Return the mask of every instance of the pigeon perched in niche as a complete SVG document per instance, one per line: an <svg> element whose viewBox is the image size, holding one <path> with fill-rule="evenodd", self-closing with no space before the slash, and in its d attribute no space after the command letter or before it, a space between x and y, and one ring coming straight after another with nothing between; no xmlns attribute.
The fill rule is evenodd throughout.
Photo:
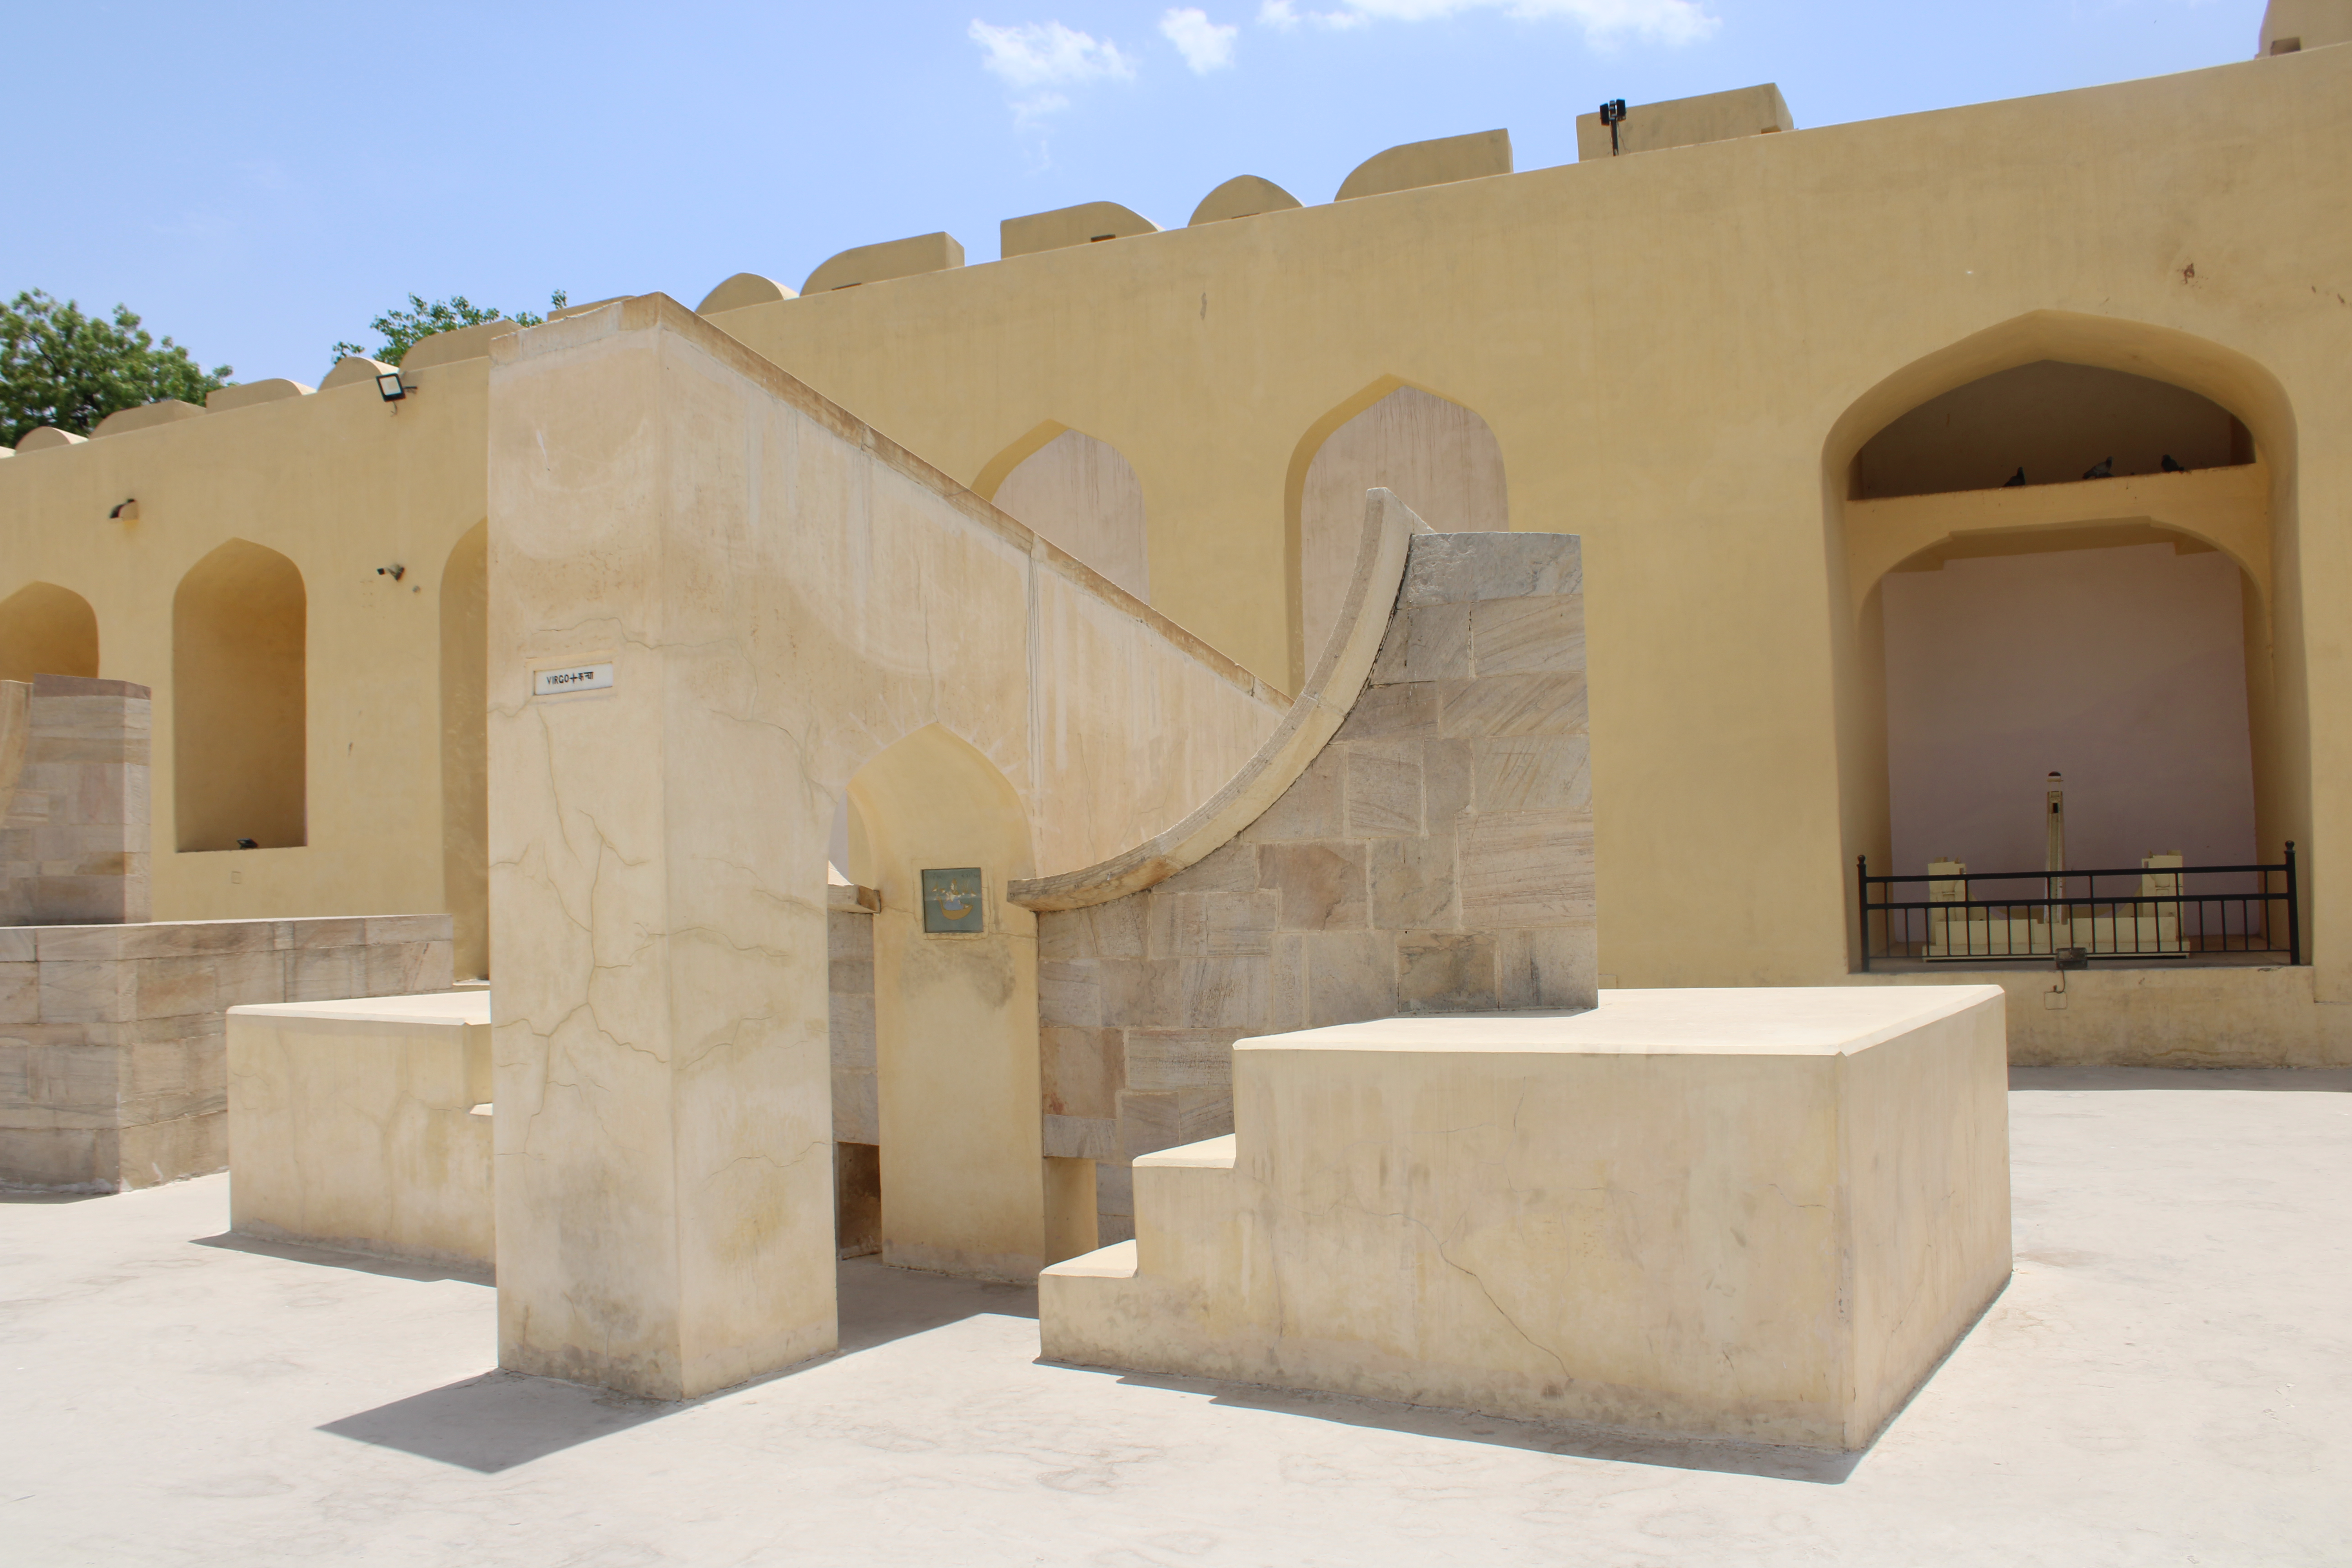
<svg viewBox="0 0 2352 1568"><path fill-rule="evenodd" d="M2085 479L2102 479L2114 476L2113 460L2110 457L2103 459L2085 471L2083 477Z"/></svg>
<svg viewBox="0 0 2352 1568"><path fill-rule="evenodd" d="M2161 458L2161 471L2168 473L2186 472L2188 468L2167 452Z"/></svg>
<svg viewBox="0 0 2352 1568"><path fill-rule="evenodd" d="M2020 466L2012 476L2002 483L2001 488L2019 488L2026 485L2026 475L2023 467Z"/></svg>
<svg viewBox="0 0 2352 1568"><path fill-rule="evenodd" d="M247 837L239 837L236 842L236 848L241 850L249 849L256 849L259 847L257 840Z"/></svg>

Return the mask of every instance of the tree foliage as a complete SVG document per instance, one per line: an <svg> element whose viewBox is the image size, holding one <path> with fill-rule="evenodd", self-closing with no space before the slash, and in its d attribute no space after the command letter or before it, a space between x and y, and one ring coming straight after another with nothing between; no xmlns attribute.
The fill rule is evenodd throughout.
<svg viewBox="0 0 2352 1568"><path fill-rule="evenodd" d="M410 348L425 337L506 318L525 328L542 323L544 317L526 310L507 318L497 309L474 306L463 294L432 301L410 293L405 309L395 308L372 320L369 326L383 339L382 346L373 352L347 340L332 345L334 357L361 356L391 364L399 364ZM563 309L568 297L563 289L556 289L551 296L550 310Z"/></svg>
<svg viewBox="0 0 2352 1568"><path fill-rule="evenodd" d="M39 290L26 290L0 309L0 444L12 445L45 424L84 437L110 414L171 397L201 405L208 393L228 384L234 368L226 364L205 370L167 335L158 344L126 305L118 304L110 319L83 313L73 300L61 302Z"/></svg>

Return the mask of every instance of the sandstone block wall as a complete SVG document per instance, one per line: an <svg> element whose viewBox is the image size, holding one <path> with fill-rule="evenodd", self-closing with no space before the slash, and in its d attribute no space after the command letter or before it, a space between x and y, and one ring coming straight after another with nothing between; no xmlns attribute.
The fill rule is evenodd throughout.
<svg viewBox="0 0 2352 1568"><path fill-rule="evenodd" d="M0 925L145 921L150 918L150 772L152 706L150 689L129 682L43 674L30 682L21 761L12 795L0 777Z"/></svg>
<svg viewBox="0 0 2352 1568"><path fill-rule="evenodd" d="M1418 536L1379 658L1349 720L1293 785L1234 841L1158 886L1101 905L1038 916L1045 1155L1096 1160L1101 1242L1132 1235L1131 1159L1232 1131L1232 1045L1238 1038L1400 1015L1592 1006L1596 994L1596 937L1580 541L1572 535L1465 532Z"/></svg>
<svg viewBox="0 0 2352 1568"><path fill-rule="evenodd" d="M106 1190L141 1187L222 1169L226 1165L226 1073L224 1014L228 1006L446 991L451 984L451 917L430 915L0 928L0 1184Z"/></svg>

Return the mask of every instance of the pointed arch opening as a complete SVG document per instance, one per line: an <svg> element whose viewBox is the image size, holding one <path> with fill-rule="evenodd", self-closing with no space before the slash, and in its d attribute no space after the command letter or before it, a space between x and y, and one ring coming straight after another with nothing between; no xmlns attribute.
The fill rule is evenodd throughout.
<svg viewBox="0 0 2352 1568"><path fill-rule="evenodd" d="M1349 581L1364 521L1365 491L1377 486L1390 489L1438 531L1504 531L1510 528L1507 476L1500 445L1481 415L1440 395L1391 376L1372 384L1328 413L1301 441L1292 462L1287 504L1290 571L1290 656L1292 689L1304 685L1307 659L1327 638Z"/></svg>
<svg viewBox="0 0 2352 1568"><path fill-rule="evenodd" d="M1043 1159L1034 916L1004 898L1009 880L1031 874L1031 832L1021 797L1000 770L972 744L937 723L906 736L868 761L849 782L845 832L850 879L879 890L882 907L871 919L882 1251L887 1262L968 1276L1027 1279L1048 1259L1048 1193L1071 1176ZM1086 1168L1084 1192L1057 1194L1052 1206L1093 1213L1092 1166Z"/></svg>
<svg viewBox="0 0 2352 1568"><path fill-rule="evenodd" d="M99 670L99 627L95 612L86 599L70 590L53 584L36 581L0 601L0 680L28 682L38 673L95 679Z"/></svg>
<svg viewBox="0 0 2352 1568"><path fill-rule="evenodd" d="M1117 447L1082 431L1050 422L1036 427L985 469L979 488L995 505L1139 600L1150 603L1150 557L1146 506L1142 485L1131 464Z"/></svg>
<svg viewBox="0 0 2352 1568"><path fill-rule="evenodd" d="M2137 323L2038 311L1953 345L1892 375L1849 408L1824 446L1822 477L1836 591L1843 813L1848 856L1868 855L1874 873L1925 876L1931 863L1962 862L1971 873L2045 868L2047 774L2062 775L2068 866L2122 868L2176 853L2192 866L2277 861L2307 818L2299 596L2295 576L2294 423L2277 382L2258 365L2213 343ZM1849 939L1864 940L1849 897Z"/></svg>
<svg viewBox="0 0 2352 1568"><path fill-rule="evenodd" d="M183 577L173 598L173 795L176 847L183 852L298 847L307 844L306 708L307 597L301 574L291 560L274 550L235 538L205 555Z"/></svg>

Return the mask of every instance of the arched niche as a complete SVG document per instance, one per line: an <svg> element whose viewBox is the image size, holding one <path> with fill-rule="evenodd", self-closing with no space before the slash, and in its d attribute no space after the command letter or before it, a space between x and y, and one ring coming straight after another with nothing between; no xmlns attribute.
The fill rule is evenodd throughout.
<svg viewBox="0 0 2352 1568"><path fill-rule="evenodd" d="M79 595L56 584L37 581L0 600L0 679L28 682L39 673L95 679L99 670L99 627L94 609Z"/></svg>
<svg viewBox="0 0 2352 1568"><path fill-rule="evenodd" d="M445 901L453 920L453 973L461 978L488 976L488 884L487 646L488 630L487 521L477 522L461 536L444 563L439 591L441 762Z"/></svg>
<svg viewBox="0 0 2352 1568"><path fill-rule="evenodd" d="M2010 790L2036 816L2046 772L2067 775L2069 863L2094 852L2126 855L2245 843L2247 858L2276 859L2286 839L2307 838L2309 806L2296 535L2296 423L2276 377L2224 345L2143 323L2044 310L2016 318L1919 358L1861 395L1832 427L1822 447L1822 485L1833 582L1842 819L1847 855L1868 854L1876 871L1925 872L1922 854L1977 861L2024 850L1958 802ZM2016 798L1983 806L2014 829ZM1920 744L1921 725L1934 729L1943 752Z"/></svg>
<svg viewBox="0 0 2352 1568"><path fill-rule="evenodd" d="M1475 412L1427 391L1391 381L1377 384L1335 411L1302 441L1293 463L1291 514L1296 569L1293 590L1292 688L1303 685L1308 664L1329 634L1351 575L1369 488L1387 487L1437 531L1504 531L1510 528L1506 472L1500 447L1486 422Z"/></svg>
<svg viewBox="0 0 2352 1568"><path fill-rule="evenodd" d="M1146 508L1142 487L1131 465L1116 447L1083 432L1055 425L1031 433L1034 448L1018 457L987 492L995 505L1141 601L1150 601L1150 563Z"/></svg>
<svg viewBox="0 0 2352 1568"><path fill-rule="evenodd" d="M1043 1157L1034 915L1003 898L1008 880L1031 873L1028 819L1018 794L984 754L941 725L932 724L903 738L868 761L849 781L846 830L850 879L880 890L883 907L872 917L883 1252L886 1262L975 1277L1027 1279L1045 1260L1047 1170ZM927 931L924 872L960 873L979 883L976 930Z"/></svg>
<svg viewBox="0 0 2352 1568"><path fill-rule="evenodd" d="M204 557L183 577L173 598L173 792L176 847L183 852L236 849L244 839L268 849L306 844L306 595L301 573L287 556L262 546L233 538Z"/></svg>

